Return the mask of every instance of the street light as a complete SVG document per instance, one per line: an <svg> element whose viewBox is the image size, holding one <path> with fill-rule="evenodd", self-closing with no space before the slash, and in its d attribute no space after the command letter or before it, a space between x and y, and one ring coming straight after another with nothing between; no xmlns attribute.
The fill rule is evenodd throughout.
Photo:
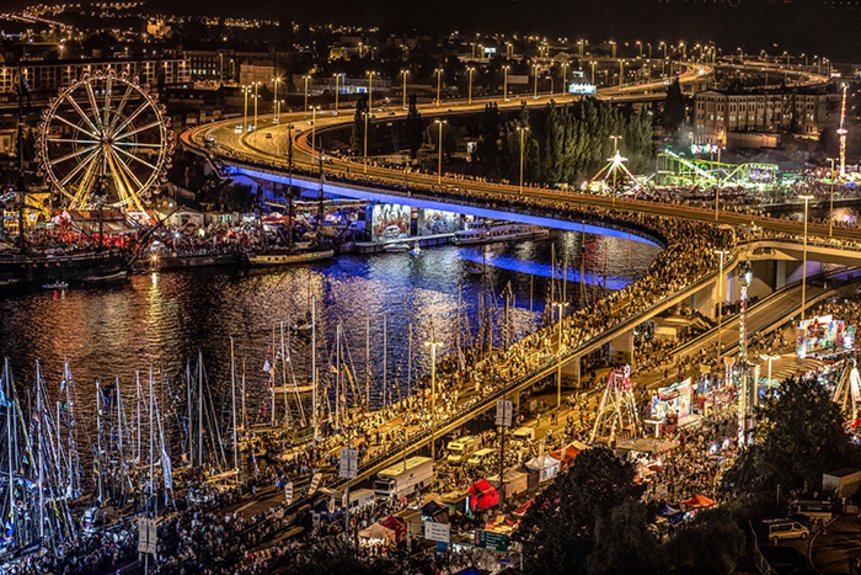
<svg viewBox="0 0 861 575"><path fill-rule="evenodd" d="M773 361L781 358L781 355L776 355L762 354L759 358L768 362L767 367L767 371L768 387L771 388L772 384L772 363Z"/></svg>
<svg viewBox="0 0 861 575"><path fill-rule="evenodd" d="M525 133L530 130L528 126L518 126L517 129L520 134L520 155L519 178L519 194L522 196L524 192L524 171L525 157L524 153L525 141Z"/></svg>
<svg viewBox="0 0 861 575"><path fill-rule="evenodd" d="M802 290L801 311L800 315L802 323L805 318L806 290L806 282L807 272L806 268L807 262L807 243L808 221L808 208L809 200L813 199L813 195L800 195L799 198L804 200L804 215L803 238L803 253L802 276Z"/></svg>
<svg viewBox="0 0 861 575"><path fill-rule="evenodd" d="M443 72L443 68L437 68L435 71L437 78L436 102L436 106L439 107L441 104L441 79Z"/></svg>
<svg viewBox="0 0 861 575"><path fill-rule="evenodd" d="M409 70L405 69L401 70L402 80L402 108L406 110L407 108L407 79L409 74Z"/></svg>
<svg viewBox="0 0 861 575"><path fill-rule="evenodd" d="M508 75L510 68L509 64L502 66L504 77L504 83L503 81L504 89L504 95L503 97L504 101L508 101Z"/></svg>
<svg viewBox="0 0 861 575"><path fill-rule="evenodd" d="M364 129L363 138L364 142L363 147L363 172L367 174L368 154L368 123L370 114L370 110L366 110L363 115L364 117Z"/></svg>
<svg viewBox="0 0 861 575"><path fill-rule="evenodd" d="M567 78L567 69L569 65L566 61L561 64L562 73L561 78L561 91L563 95L565 93Z"/></svg>
<svg viewBox="0 0 861 575"><path fill-rule="evenodd" d="M594 87L595 83L595 69L597 62L595 61L590 61L591 67L591 83Z"/></svg>
<svg viewBox="0 0 861 575"><path fill-rule="evenodd" d="M563 310L570 304L567 302L553 302L552 304L554 308L558 308L559 312L558 319L558 333L557 356L557 409L561 408L561 392L562 370L561 354L562 344L562 324Z"/></svg>
<svg viewBox="0 0 861 575"><path fill-rule="evenodd" d="M468 105L472 105L472 93L473 75L475 70L474 67L467 67L468 77Z"/></svg>
<svg viewBox="0 0 861 575"><path fill-rule="evenodd" d="M316 113L321 107L317 105L312 106L312 110L311 133L311 144L312 150L315 146L316 122Z"/></svg>
<svg viewBox="0 0 861 575"><path fill-rule="evenodd" d="M442 342L434 340L433 328L431 325L431 339L424 344L430 348L431 362L431 394L432 404L431 408L432 414L431 454L433 459L435 459L435 444L436 422L436 371L435 367L436 359L436 353L437 347L441 346Z"/></svg>
<svg viewBox="0 0 861 575"><path fill-rule="evenodd" d="M338 115L339 111L339 99L340 89L339 85L341 77L346 75L343 73L335 73L333 75L335 80L334 97L334 115Z"/></svg>
<svg viewBox="0 0 861 575"><path fill-rule="evenodd" d="M439 186L441 184L442 168L443 142L443 126L447 123L446 120L436 119L434 123L438 124L439 129L438 150L438 167L437 182Z"/></svg>
<svg viewBox="0 0 861 575"><path fill-rule="evenodd" d="M243 134L247 133L248 129L247 121L248 111L248 99L250 91L250 87L243 85L242 88L244 104L243 109Z"/></svg>
<svg viewBox="0 0 861 575"><path fill-rule="evenodd" d="M624 73L624 68L625 60L620 58L619 63L620 68L619 73L619 88L621 89L623 85Z"/></svg>
<svg viewBox="0 0 861 575"><path fill-rule="evenodd" d="M715 253L719 255L720 261L719 266L718 289L719 287L718 302L718 337L716 358L719 364L721 358L722 338L722 321L724 302L724 258L730 254L730 251L726 250L715 250Z"/></svg>
<svg viewBox="0 0 861 575"><path fill-rule="evenodd" d="M307 116L308 109L309 91L309 83L311 78L310 74L306 74L303 76L304 86L304 112L306 118Z"/></svg>
<svg viewBox="0 0 861 575"><path fill-rule="evenodd" d="M829 238L833 238L834 202L835 178L835 166L836 158L828 158L831 164L830 179L830 191L829 214Z"/></svg>
<svg viewBox="0 0 861 575"><path fill-rule="evenodd" d="M538 99L538 72L539 66L536 62L536 64L533 64L534 84L534 99Z"/></svg>
<svg viewBox="0 0 861 575"><path fill-rule="evenodd" d="M617 45L615 41L611 40L609 43L611 47L611 58L614 59L616 58L617 50Z"/></svg>
<svg viewBox="0 0 861 575"><path fill-rule="evenodd" d="M259 80L254 83L254 126L256 131L258 124L258 89L260 84Z"/></svg>
<svg viewBox="0 0 861 575"><path fill-rule="evenodd" d="M273 87L273 122L277 122L279 118L278 117L278 108L277 104L278 100L278 84L281 82L280 77L272 77Z"/></svg>
<svg viewBox="0 0 861 575"><path fill-rule="evenodd" d="M378 73L373 71L368 71L367 74L369 80L368 87L369 102L368 107L369 110L373 110L373 77Z"/></svg>

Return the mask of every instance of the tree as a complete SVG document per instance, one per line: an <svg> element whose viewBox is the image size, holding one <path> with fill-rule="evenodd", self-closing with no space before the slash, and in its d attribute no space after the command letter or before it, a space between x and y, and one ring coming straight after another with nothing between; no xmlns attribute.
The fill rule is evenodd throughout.
<svg viewBox="0 0 861 575"><path fill-rule="evenodd" d="M366 95L362 94L357 101L355 110L351 141L351 146L354 151L358 151L363 150L364 143L365 119L365 114L369 113L368 106L368 101Z"/></svg>
<svg viewBox="0 0 861 575"><path fill-rule="evenodd" d="M662 556L662 550L658 541L647 528L647 519L646 508L640 501L630 498L611 510L609 514L598 517L595 529L595 547L586 560L586 572L590 575L603 575L637 573L641 575L666 573L666 562Z"/></svg>
<svg viewBox="0 0 861 575"><path fill-rule="evenodd" d="M746 544L744 535L730 511L724 508L700 511L694 520L681 526L666 547L665 555L673 567L672 571L676 573L696 573L700 575L718 575L731 574L736 572Z"/></svg>
<svg viewBox="0 0 861 575"><path fill-rule="evenodd" d="M609 516L613 508L629 500L640 498L642 487L634 484L634 466L619 459L608 448L592 448L581 453L570 470L556 478L552 484L536 498L523 520L516 536L524 545L525 572L538 575L586 574L586 557L594 550L596 520Z"/></svg>
<svg viewBox="0 0 861 575"><path fill-rule="evenodd" d="M783 382L778 393L767 397L756 412L757 422L754 432L757 442L746 450L724 477L724 489L738 495L774 492L778 485L785 491L806 487L810 488L820 484L822 473L850 462L853 452L848 436L842 427L842 417L828 390L814 379L801 377Z"/></svg>
<svg viewBox="0 0 861 575"><path fill-rule="evenodd" d="M664 109L663 120L663 124L666 134L675 140L685 120L685 99L683 95L678 76L668 88Z"/></svg>
<svg viewBox="0 0 861 575"><path fill-rule="evenodd" d="M405 120L405 134L410 154L410 159L416 159L418 151L422 144L423 140L424 125L421 114L418 110L417 105L417 98L415 94L411 94L409 100L409 108L407 116Z"/></svg>

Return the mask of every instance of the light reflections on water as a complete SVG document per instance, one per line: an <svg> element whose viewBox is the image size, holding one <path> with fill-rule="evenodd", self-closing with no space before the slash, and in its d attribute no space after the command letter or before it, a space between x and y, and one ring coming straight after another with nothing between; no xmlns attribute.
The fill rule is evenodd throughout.
<svg viewBox="0 0 861 575"><path fill-rule="evenodd" d="M582 253L587 283L602 283L606 272L608 288L620 288L642 274L660 249L643 243L589 235L563 231L549 241L480 247L443 247L426 249L418 259L402 253L370 256L341 256L326 264L265 273L244 274L207 270L134 276L126 287L94 290L72 290L66 293L37 292L0 299L0 354L9 356L20 383L33 375L34 360L40 357L46 379L58 381L64 356L68 359L86 404L96 379L111 380L118 374L125 387L132 384L135 370L162 369L175 377L181 373L187 360L202 350L211 382L226 382L230 336L235 338L238 361L245 360L250 391L264 394L264 377L260 370L270 349L273 325L303 323L313 296L318 303L320 337L318 360L323 365L332 353L336 325L341 322L355 373L365 375L366 324L370 317L370 366L377 398L384 368L390 385L406 386L409 323L414 327L413 361L419 376L427 366L426 342L432 320L436 339L444 342L442 352L451 351L460 293L473 335L478 317L477 301L484 279L470 270L486 260L486 281L496 289L495 304L500 311L504 302L498 295L510 281L514 295L512 323L518 337L533 329L543 312L553 244L560 261L568 260L569 298L577 304ZM289 343L295 375L300 381L310 378L308 340L294 336ZM385 367L382 347L384 314L388 328Z"/></svg>

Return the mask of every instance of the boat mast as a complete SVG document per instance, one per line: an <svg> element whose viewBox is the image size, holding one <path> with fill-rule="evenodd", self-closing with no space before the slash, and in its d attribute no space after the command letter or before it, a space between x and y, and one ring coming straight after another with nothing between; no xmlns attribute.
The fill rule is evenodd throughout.
<svg viewBox="0 0 861 575"><path fill-rule="evenodd" d="M231 400L232 422L232 435L234 468L237 472L237 479L239 473L237 435L236 401L236 380L235 365L234 340L232 336L230 338L230 345L231 357L230 361L231 367Z"/></svg>
<svg viewBox="0 0 861 575"><path fill-rule="evenodd" d="M312 377L312 416L314 440L315 446L318 439L318 434L317 397L318 377L316 366L316 296L312 296L311 303L311 312L312 334L311 349L312 361L311 365Z"/></svg>

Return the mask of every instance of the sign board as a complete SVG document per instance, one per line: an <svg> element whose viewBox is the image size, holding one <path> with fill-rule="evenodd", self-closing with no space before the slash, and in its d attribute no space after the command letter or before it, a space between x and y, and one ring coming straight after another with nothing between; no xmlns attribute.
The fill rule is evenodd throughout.
<svg viewBox="0 0 861 575"><path fill-rule="evenodd" d="M322 480L322 473L318 472L313 475L311 482L309 486L308 496L312 496L316 492L320 485Z"/></svg>
<svg viewBox="0 0 861 575"><path fill-rule="evenodd" d="M475 537L475 544L477 547L495 550L495 551L506 552L509 550L509 537L506 535L484 530L476 530Z"/></svg>
<svg viewBox="0 0 861 575"><path fill-rule="evenodd" d="M496 426L510 427L512 423L513 402L509 400L499 399L496 402Z"/></svg>
<svg viewBox="0 0 861 575"><path fill-rule="evenodd" d="M341 448L339 452L340 462L340 466L339 477L343 479L351 479L357 476L358 460L357 449Z"/></svg>
<svg viewBox="0 0 861 575"><path fill-rule="evenodd" d="M285 500L288 505L292 504L294 500L294 490L292 480L286 483L284 488L285 492Z"/></svg>
<svg viewBox="0 0 861 575"><path fill-rule="evenodd" d="M449 524L427 521L424 524L424 538L431 541L447 543L450 542L450 526Z"/></svg>
<svg viewBox="0 0 861 575"><path fill-rule="evenodd" d="M568 88L568 93L572 94L583 95L594 95L597 93L597 89L596 85L592 84L584 83L569 83Z"/></svg>
<svg viewBox="0 0 861 575"><path fill-rule="evenodd" d="M156 524L155 520L146 518L141 518L138 523L139 536L138 549L138 553L155 554L156 552L157 536Z"/></svg>

